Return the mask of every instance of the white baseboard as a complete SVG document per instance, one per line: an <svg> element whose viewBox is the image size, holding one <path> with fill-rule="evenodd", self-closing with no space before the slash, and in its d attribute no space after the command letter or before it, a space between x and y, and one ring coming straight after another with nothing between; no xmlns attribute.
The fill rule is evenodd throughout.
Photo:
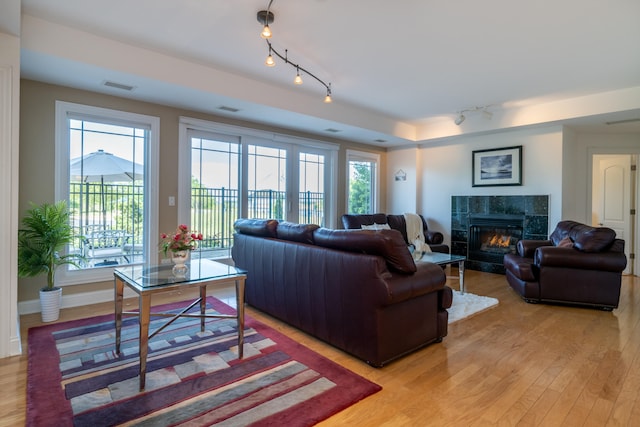
<svg viewBox="0 0 640 427"><path fill-rule="evenodd" d="M63 288L61 309L88 305L105 302L114 302L114 290L107 290L79 293L65 296ZM38 313L41 311L40 306L40 299L24 301L18 303L18 311L19 315ZM135 293L129 289L125 288L124 298L136 297Z"/></svg>

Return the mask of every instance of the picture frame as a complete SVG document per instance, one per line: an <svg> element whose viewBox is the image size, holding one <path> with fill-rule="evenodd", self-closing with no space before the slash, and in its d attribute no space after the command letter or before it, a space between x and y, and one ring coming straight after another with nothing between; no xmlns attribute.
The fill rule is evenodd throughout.
<svg viewBox="0 0 640 427"><path fill-rule="evenodd" d="M507 186L518 186L522 185L522 146L511 146L502 148L479 150L472 151L472 187Z"/></svg>

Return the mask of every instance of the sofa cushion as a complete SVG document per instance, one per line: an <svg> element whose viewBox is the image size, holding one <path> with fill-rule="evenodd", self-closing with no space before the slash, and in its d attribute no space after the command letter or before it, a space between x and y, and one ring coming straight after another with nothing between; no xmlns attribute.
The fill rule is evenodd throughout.
<svg viewBox="0 0 640 427"><path fill-rule="evenodd" d="M358 252L373 255L382 256L390 268L403 273L413 273L418 270L402 236L397 230L336 230L324 228L320 228L314 231L314 238L316 245L334 249L344 250L352 252Z"/></svg>
<svg viewBox="0 0 640 427"><path fill-rule="evenodd" d="M277 231L278 221L271 219L237 219L234 224L234 228L238 233L261 237L270 237L274 238L277 237Z"/></svg>
<svg viewBox="0 0 640 427"><path fill-rule="evenodd" d="M280 239L309 244L314 244L314 239L313 234L315 230L319 228L319 226L315 224L298 224L284 221L277 224L277 237Z"/></svg>
<svg viewBox="0 0 640 427"><path fill-rule="evenodd" d="M603 227L598 227L577 234L574 240L574 247L584 252L601 252L612 244L616 236L615 231L609 228Z"/></svg>

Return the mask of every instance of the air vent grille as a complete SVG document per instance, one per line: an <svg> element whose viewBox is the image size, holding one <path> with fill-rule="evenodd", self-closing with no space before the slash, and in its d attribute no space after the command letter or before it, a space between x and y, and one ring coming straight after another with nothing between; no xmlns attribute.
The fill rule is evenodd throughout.
<svg viewBox="0 0 640 427"><path fill-rule="evenodd" d="M627 123L639 122L640 120L640 118L633 118L631 119L619 120L615 121L611 121L605 122L607 125L611 125Z"/></svg>
<svg viewBox="0 0 640 427"><path fill-rule="evenodd" d="M122 90L129 91L133 91L135 88L135 86L128 85L115 82L111 81L107 81L103 82L104 87L105 86Z"/></svg>
<svg viewBox="0 0 640 427"><path fill-rule="evenodd" d="M232 112L234 113L239 111L241 111L237 108L226 106L220 106L218 109L223 111Z"/></svg>

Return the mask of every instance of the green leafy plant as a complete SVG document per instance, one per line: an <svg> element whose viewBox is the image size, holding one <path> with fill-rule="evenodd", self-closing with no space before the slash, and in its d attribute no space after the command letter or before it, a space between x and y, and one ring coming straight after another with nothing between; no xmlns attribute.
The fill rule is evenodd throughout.
<svg viewBox="0 0 640 427"><path fill-rule="evenodd" d="M54 204L44 204L37 206L33 205L22 220L22 226L18 231L18 276L23 277L32 277L47 273L47 286L43 290L50 291L54 289L54 283L56 268L67 263L78 267L76 262L84 258L79 254L60 254L64 249L74 238L73 230L69 222L70 215L67 209L66 201L60 201Z"/></svg>

